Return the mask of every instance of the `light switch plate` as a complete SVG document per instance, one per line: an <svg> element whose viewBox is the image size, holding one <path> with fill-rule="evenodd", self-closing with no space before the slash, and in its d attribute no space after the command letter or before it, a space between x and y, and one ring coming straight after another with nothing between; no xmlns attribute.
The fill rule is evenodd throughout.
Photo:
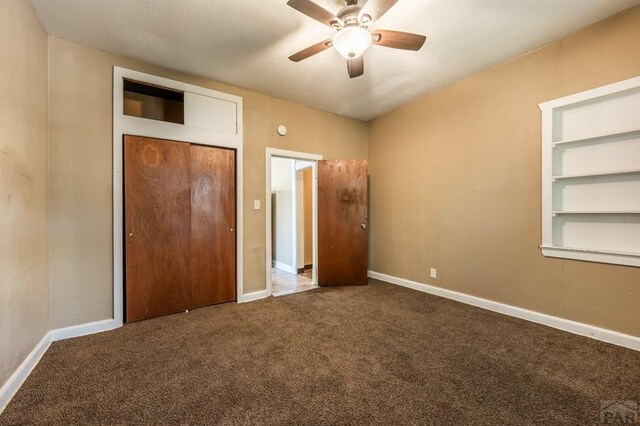
<svg viewBox="0 0 640 426"><path fill-rule="evenodd" d="M261 206L260 208L260 200L254 200L253 206L254 208L254 210L260 210Z"/></svg>

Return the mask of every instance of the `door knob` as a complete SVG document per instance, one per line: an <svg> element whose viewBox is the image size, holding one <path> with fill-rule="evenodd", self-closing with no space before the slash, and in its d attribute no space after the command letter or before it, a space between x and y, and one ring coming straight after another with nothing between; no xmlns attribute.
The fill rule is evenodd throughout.
<svg viewBox="0 0 640 426"><path fill-rule="evenodd" d="M132 237L133 235L133 233L129 233L129 237Z"/></svg>
<svg viewBox="0 0 640 426"><path fill-rule="evenodd" d="M367 224L363 223L362 225L361 223L361 228L364 230L368 229L367 228Z"/></svg>

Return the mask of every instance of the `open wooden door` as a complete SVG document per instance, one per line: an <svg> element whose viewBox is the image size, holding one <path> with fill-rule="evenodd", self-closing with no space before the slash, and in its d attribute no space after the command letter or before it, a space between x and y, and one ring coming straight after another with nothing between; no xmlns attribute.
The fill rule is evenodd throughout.
<svg viewBox="0 0 640 426"><path fill-rule="evenodd" d="M339 285L366 285L368 280L367 274L368 264L368 191L367 160L322 160L317 162L318 180L318 284L322 286Z"/></svg>

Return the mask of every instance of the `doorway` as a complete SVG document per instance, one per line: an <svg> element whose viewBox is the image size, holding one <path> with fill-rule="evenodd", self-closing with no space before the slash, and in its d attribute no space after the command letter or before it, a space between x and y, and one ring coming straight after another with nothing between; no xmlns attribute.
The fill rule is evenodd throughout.
<svg viewBox="0 0 640 426"><path fill-rule="evenodd" d="M267 240L266 277L268 293L275 297L310 290L317 288L317 261L317 201L316 162L321 156L312 154L272 149L267 148L267 199L266 214Z"/></svg>
<svg viewBox="0 0 640 426"><path fill-rule="evenodd" d="M297 276L297 261L298 246L293 243L297 238L290 237L288 245L283 245L283 250L291 252L288 264L283 265L279 263L283 257L277 254L280 249L274 236L278 226L273 220L282 208L288 215L296 204L295 197L296 168L303 169L307 167L306 162L311 162L312 178L312 249L311 288L318 286L341 286L366 285L368 281L368 169L366 160L323 160L320 155L297 152L266 147L266 263L266 293L274 295L274 275L280 271ZM279 161L285 164L284 173L290 177L289 183L282 186L291 193L279 195L286 203L278 203L278 193L274 189L272 170ZM296 235L297 229L290 224L285 230L290 229L291 235ZM271 266L281 266L274 270ZM294 289L287 294L300 290Z"/></svg>

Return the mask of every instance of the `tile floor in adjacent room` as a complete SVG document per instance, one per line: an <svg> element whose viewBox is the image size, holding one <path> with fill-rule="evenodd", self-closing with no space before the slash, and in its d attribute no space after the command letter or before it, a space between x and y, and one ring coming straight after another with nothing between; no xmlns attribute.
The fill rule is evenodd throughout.
<svg viewBox="0 0 640 426"><path fill-rule="evenodd" d="M273 267L271 272L272 284L272 295L276 297L296 293L309 290L316 289L316 285L312 284L311 275L311 269L306 270L300 274L295 275L277 268Z"/></svg>

